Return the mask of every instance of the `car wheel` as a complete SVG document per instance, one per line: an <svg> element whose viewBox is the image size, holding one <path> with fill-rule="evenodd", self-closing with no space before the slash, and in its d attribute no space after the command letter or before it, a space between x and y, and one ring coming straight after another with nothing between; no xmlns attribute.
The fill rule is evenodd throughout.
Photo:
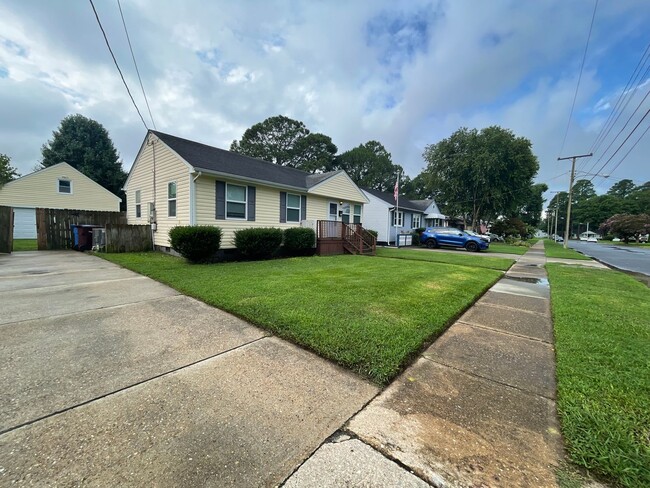
<svg viewBox="0 0 650 488"><path fill-rule="evenodd" d="M427 240L426 243L427 248L431 249L439 247L438 246L437 242L435 239L431 238Z"/></svg>
<svg viewBox="0 0 650 488"><path fill-rule="evenodd" d="M467 250L468 251L473 252L477 252L479 249L479 247L477 243L472 241L470 241L466 243L465 247Z"/></svg>

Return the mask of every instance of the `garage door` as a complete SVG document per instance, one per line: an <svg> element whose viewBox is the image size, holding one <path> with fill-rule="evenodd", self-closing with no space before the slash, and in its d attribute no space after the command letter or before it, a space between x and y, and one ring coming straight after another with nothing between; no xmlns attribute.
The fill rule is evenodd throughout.
<svg viewBox="0 0 650 488"><path fill-rule="evenodd" d="M34 208L14 208L14 226L13 239L36 239L37 235L36 230L36 217Z"/></svg>

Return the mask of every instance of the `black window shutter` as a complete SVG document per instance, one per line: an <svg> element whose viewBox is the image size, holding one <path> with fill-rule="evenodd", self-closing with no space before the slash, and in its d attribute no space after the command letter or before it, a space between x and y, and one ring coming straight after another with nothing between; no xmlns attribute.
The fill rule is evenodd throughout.
<svg viewBox="0 0 650 488"><path fill-rule="evenodd" d="M306 208L307 202L307 196L305 195L301 195L301 220L306 220L307 218Z"/></svg>
<svg viewBox="0 0 650 488"><path fill-rule="evenodd" d="M216 181L216 210L215 219L225 219L225 182L221 181Z"/></svg>
<svg viewBox="0 0 650 488"><path fill-rule="evenodd" d="M287 193L285 192L280 192L280 223L286 223L286 207Z"/></svg>
<svg viewBox="0 0 650 488"><path fill-rule="evenodd" d="M248 186L248 214L247 221L255 221L256 194L256 187L252 186Z"/></svg>

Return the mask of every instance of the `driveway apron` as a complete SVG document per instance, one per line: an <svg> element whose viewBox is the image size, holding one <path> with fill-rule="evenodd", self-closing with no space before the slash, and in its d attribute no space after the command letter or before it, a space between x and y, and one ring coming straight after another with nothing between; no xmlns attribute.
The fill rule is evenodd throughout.
<svg viewBox="0 0 650 488"><path fill-rule="evenodd" d="M16 483L74 486L266 486L280 483L327 438L377 393L376 387L330 363L273 336L233 316L182 295L163 285L95 257L73 252L26 252L0 257L0 358L0 486Z"/></svg>

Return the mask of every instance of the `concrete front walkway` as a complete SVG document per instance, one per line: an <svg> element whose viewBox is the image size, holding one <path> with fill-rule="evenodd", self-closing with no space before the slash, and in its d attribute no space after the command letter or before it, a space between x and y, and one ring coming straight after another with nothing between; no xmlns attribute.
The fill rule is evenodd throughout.
<svg viewBox="0 0 650 488"><path fill-rule="evenodd" d="M73 252L26 252L0 257L0 486L27 484L42 486L274 486L286 479L304 460L378 392L376 387L327 361L275 337L231 315L184 296L166 286L95 257Z"/></svg>
<svg viewBox="0 0 650 488"><path fill-rule="evenodd" d="M562 444L556 415L553 334L543 244L541 240L523 256L500 281L496 284L391 385L350 421L342 433L325 444L289 479L288 486L384 486L382 475L386 476L392 486L419 486L424 482L441 487L547 487L556 485L555 470L562 456Z"/></svg>

